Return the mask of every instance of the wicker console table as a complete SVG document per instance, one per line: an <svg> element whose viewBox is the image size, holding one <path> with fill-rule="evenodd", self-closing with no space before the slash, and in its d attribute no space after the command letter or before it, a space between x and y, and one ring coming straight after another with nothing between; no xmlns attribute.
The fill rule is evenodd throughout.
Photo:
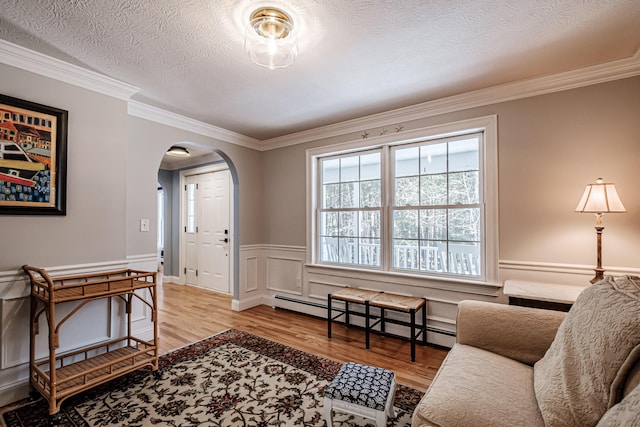
<svg viewBox="0 0 640 427"><path fill-rule="evenodd" d="M350 326L350 315L363 316L365 321L365 348L370 349L370 332L375 332L386 334L386 324L390 323L408 327L410 331L411 353L411 361L415 363L415 346L419 337L422 345L426 345L426 329L427 325L426 316L426 299L422 298L348 287L333 293L328 294L327 319L328 323L328 339L332 334L332 323L344 315L344 325ZM399 320L385 316L385 310L389 310L407 313L409 314L409 321ZM350 308L350 303L354 303L364 305L364 312L355 311ZM333 300L344 301L344 309L333 307ZM416 314L421 311L421 322L416 324ZM371 307L375 307L379 310L378 314L371 313ZM334 315L334 310L339 313ZM378 325L378 330L374 329Z"/></svg>
<svg viewBox="0 0 640 427"><path fill-rule="evenodd" d="M96 385L145 366L150 366L155 374L159 376L158 365L158 336L157 313L156 273L131 270L123 270L101 273L51 278L44 269L24 265L23 269L30 277L31 297L30 334L30 388L39 392L47 401L52 422L58 417L61 403L69 397ZM127 332L125 336L62 354L58 354L61 328L73 315L93 300L116 297L125 301L127 317ZM152 340L145 340L132 336L132 302L135 297L150 308L154 325L154 335ZM36 361L35 337L39 332L39 321L44 313L48 327L49 356ZM61 319L56 318L56 305L67 302L78 302L71 312ZM142 290L148 290L149 298L142 294Z"/></svg>

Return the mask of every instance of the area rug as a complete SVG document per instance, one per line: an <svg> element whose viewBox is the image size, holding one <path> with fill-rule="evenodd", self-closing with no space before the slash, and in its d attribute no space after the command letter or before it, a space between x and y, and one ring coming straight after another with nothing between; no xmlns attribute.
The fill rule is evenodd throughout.
<svg viewBox="0 0 640 427"><path fill-rule="evenodd" d="M222 333L164 355L160 357L161 378L154 377L148 369L142 369L68 399L62 405L60 427L115 426L169 426L178 427L213 426L227 427L238 426L325 426L323 415L323 391L340 369L340 363L316 356L237 330L229 330ZM48 426L47 402L40 398L3 414L8 427ZM388 422L387 426L409 426L411 414L423 393L402 385L398 385L395 398L396 418ZM373 426L372 421L350 415L335 413L334 426Z"/></svg>

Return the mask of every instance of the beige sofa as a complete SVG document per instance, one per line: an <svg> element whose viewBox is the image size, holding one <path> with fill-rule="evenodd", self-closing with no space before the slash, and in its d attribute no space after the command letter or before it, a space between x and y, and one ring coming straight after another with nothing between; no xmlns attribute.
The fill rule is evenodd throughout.
<svg viewBox="0 0 640 427"><path fill-rule="evenodd" d="M429 388L416 408L412 420L412 427L432 426L447 427L457 426L490 427L539 426L553 427L590 426L640 426L640 290L640 278L627 276L613 280L611 276L588 288L581 294L568 314L553 311L474 301L464 301L459 304L457 322L457 340Z"/></svg>

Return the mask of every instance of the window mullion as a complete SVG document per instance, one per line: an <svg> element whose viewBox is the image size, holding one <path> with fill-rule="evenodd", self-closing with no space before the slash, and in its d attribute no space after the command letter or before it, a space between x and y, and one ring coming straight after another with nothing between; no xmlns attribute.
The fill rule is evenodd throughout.
<svg viewBox="0 0 640 427"><path fill-rule="evenodd" d="M382 197L382 216L381 223L382 227L381 234L381 249L382 261L381 266L384 271L389 271L391 268L391 263L393 250L392 223L391 204L393 199L392 195L395 187L393 180L393 173L391 165L391 149L388 145L382 148L381 165L382 169L381 173L382 181L381 185Z"/></svg>

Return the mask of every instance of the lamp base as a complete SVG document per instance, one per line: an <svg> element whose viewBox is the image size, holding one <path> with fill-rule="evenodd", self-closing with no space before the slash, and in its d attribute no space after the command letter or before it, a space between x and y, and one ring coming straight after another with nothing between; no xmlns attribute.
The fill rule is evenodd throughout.
<svg viewBox="0 0 640 427"><path fill-rule="evenodd" d="M605 270L601 268L595 268L594 271L595 271L595 275L590 281L590 283L594 284L604 279L604 272Z"/></svg>

